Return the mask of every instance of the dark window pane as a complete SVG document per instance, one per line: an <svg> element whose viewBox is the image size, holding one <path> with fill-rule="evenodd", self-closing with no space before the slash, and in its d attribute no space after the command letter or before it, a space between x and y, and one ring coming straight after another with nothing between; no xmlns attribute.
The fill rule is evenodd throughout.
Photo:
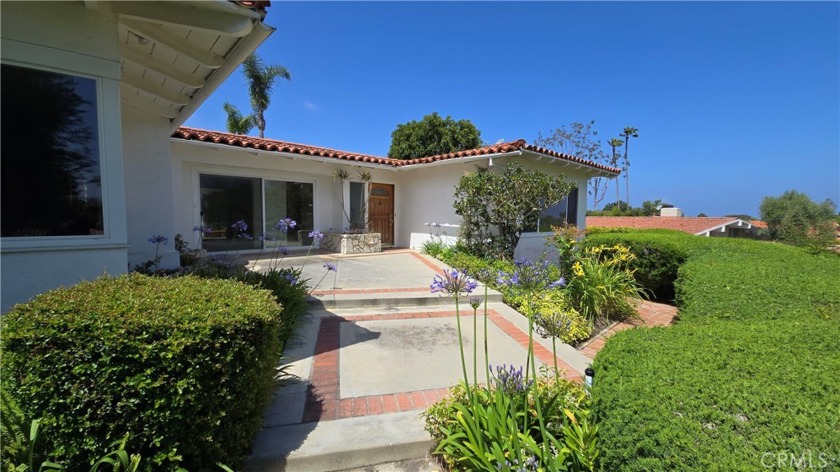
<svg viewBox="0 0 840 472"><path fill-rule="evenodd" d="M365 215L366 196L364 191L366 184L358 182L350 182L350 226L349 230L362 230L366 227L364 219Z"/></svg>
<svg viewBox="0 0 840 472"><path fill-rule="evenodd" d="M314 229L313 194L313 183L302 183L265 180L265 189L266 225L273 241L266 242L266 246L281 245L295 246L300 245L308 245L312 242L308 235ZM295 227L290 229L284 234L276 230L275 226L279 220L289 217L297 223Z"/></svg>
<svg viewBox="0 0 840 472"><path fill-rule="evenodd" d="M260 179L209 175L200 175L202 224L212 229L203 236L202 246L209 251L231 251L260 248L259 238L263 233L262 203ZM244 226L239 222L244 222Z"/></svg>
<svg viewBox="0 0 840 472"><path fill-rule="evenodd" d="M2 184L2 219L1 232L3 237L87 235L104 234L103 220L96 91L96 80L2 64L2 135L0 148Z"/></svg>

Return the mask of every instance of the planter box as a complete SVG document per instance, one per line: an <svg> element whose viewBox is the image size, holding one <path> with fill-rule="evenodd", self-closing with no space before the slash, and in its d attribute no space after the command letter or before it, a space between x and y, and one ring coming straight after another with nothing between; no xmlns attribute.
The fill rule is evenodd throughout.
<svg viewBox="0 0 840 472"><path fill-rule="evenodd" d="M381 252L381 237L380 233L366 233L356 234L336 233L326 232L324 238L320 243L321 249L344 254L352 254L375 253Z"/></svg>

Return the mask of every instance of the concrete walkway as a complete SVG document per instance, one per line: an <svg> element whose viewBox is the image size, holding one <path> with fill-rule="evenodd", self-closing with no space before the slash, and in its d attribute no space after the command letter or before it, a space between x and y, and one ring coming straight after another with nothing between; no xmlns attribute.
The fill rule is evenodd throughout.
<svg viewBox="0 0 840 472"><path fill-rule="evenodd" d="M255 440L246 471L331 471L351 469L370 470L437 470L426 458L433 443L423 427L422 411L446 395L449 387L463 378L458 342L458 320L453 299L430 293L429 284L443 266L436 260L409 250L393 250L373 255L343 256L335 254L315 254L306 259L303 274L313 286L320 281L312 296L312 314L299 330L299 339L286 349L287 371L299 379L279 388L264 418L264 427ZM488 289L487 343L489 364L524 365L527 351L527 319L501 302L501 295ZM460 318L469 374L473 375L473 348L477 348L478 381L484 382L484 327L483 308L475 319L467 299L460 301ZM568 378L579 380L591 360L570 346L558 345L557 362ZM550 341L535 337L535 356L543 363L553 365ZM300 268L304 263L304 257L285 257L280 265ZM481 285L471 296L485 298L485 288ZM264 260L251 263L259 270L271 264ZM336 264L338 272L326 271L325 263ZM392 465L372 467L386 462Z"/></svg>

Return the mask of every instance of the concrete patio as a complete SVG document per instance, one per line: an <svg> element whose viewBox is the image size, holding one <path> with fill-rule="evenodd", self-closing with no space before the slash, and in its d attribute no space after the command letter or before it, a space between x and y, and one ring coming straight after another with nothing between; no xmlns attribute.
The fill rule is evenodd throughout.
<svg viewBox="0 0 840 472"><path fill-rule="evenodd" d="M285 257L279 265L301 268L312 286L323 278L310 299L312 313L299 329L299 337L284 353L287 371L298 378L280 387L264 417L263 429L256 437L246 471L332 471L368 467L360 470L437 470L427 456L433 443L423 427L422 411L446 395L449 388L463 377L458 345L457 322L454 299L430 293L429 284L443 266L437 260L410 250L391 250L379 254L361 255L316 254L305 257ZM527 350L527 318L502 303L500 293L487 290L489 364L525 365ZM466 299L459 303L468 374L473 375L473 346L478 346L478 380L484 382L483 306L477 313L478 332L473 331L473 311ZM569 345L558 344L557 361L567 378L579 380L592 359ZM553 366L550 340L535 337L535 355L539 362ZM266 259L250 263L259 270L269 267ZM481 286L471 296L485 298L485 288ZM336 264L337 272L326 271L325 263ZM593 356L599 341L585 353ZM386 462L389 466L371 467Z"/></svg>

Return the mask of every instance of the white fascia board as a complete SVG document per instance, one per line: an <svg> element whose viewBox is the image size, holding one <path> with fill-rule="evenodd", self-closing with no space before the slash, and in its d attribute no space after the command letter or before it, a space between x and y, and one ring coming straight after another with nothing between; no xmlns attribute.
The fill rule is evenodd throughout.
<svg viewBox="0 0 840 472"><path fill-rule="evenodd" d="M731 225L736 224L740 227L743 222L740 218L729 222L706 229L694 234L700 236L700 235L709 236L711 232L716 231L725 232L726 228Z"/></svg>
<svg viewBox="0 0 840 472"><path fill-rule="evenodd" d="M291 160L301 160L354 167L362 167L385 170L395 170L395 167L385 164L381 164L348 160L317 156L295 153L276 151L211 142L170 137L170 141L175 144L181 144L189 146L204 146L219 151L223 150L234 152L247 153L263 157L274 158L285 158Z"/></svg>
<svg viewBox="0 0 840 472"><path fill-rule="evenodd" d="M529 150L523 150L520 152L536 157L540 160L546 158L550 159L551 165L559 162L565 166L572 166L576 169L587 173L594 172L594 175L586 175L589 177L601 177L616 178L619 174L610 172L587 165L568 160Z"/></svg>

